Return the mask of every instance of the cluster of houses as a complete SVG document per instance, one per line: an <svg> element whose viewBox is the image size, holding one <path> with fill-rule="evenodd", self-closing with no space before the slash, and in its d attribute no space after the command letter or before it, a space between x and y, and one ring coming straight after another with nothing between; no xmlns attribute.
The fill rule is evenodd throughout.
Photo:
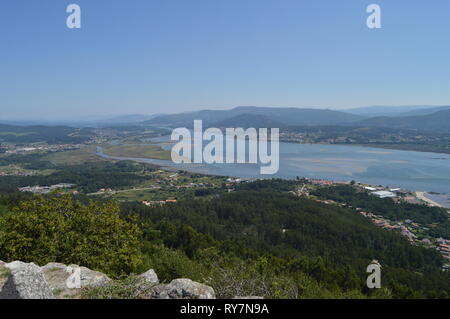
<svg viewBox="0 0 450 319"><path fill-rule="evenodd" d="M381 216L363 211L360 210L359 213L365 217L369 218L374 224L382 228L390 230L394 230L398 231L411 242L417 241L417 236L409 228L418 228L422 227L418 224L414 223L410 220L406 220L405 222L394 222Z"/></svg>
<svg viewBox="0 0 450 319"><path fill-rule="evenodd" d="M7 171L2 171L0 172L0 176L32 176L36 174L36 173L32 171L28 171L20 169L18 169L5 172Z"/></svg>
<svg viewBox="0 0 450 319"><path fill-rule="evenodd" d="M418 242L418 238L413 232L412 230L427 230L429 229L416 223L408 219L403 222L393 222L388 219L382 217L378 215L360 210L358 212L365 217L369 218L374 224L382 228L389 230L394 230L399 232L411 242ZM423 238L420 242L425 245L431 248L435 247L448 262L450 262L450 240L442 239L443 238L436 239L435 245L429 238ZM450 270L450 265L446 265L442 268L445 270Z"/></svg>
<svg viewBox="0 0 450 319"><path fill-rule="evenodd" d="M329 180L321 179L305 179L308 181L312 184L314 185L323 186L342 185L346 185L350 184L349 182L345 182Z"/></svg>
<svg viewBox="0 0 450 319"><path fill-rule="evenodd" d="M162 206L169 203L175 203L178 201L174 199L167 199L169 200L155 201L142 201L142 204L147 205L145 206L151 207Z"/></svg>
<svg viewBox="0 0 450 319"><path fill-rule="evenodd" d="M302 185L302 187L296 187L298 188L294 191L293 191L288 192L298 197L306 196L307 198L310 194L308 188L307 189L306 185Z"/></svg>
<svg viewBox="0 0 450 319"><path fill-rule="evenodd" d="M56 184L51 186L28 186L20 188L19 187L19 191L24 192L30 192L36 194L46 194L52 191L59 189L68 189L72 188L76 185L75 184L61 183L60 184Z"/></svg>
<svg viewBox="0 0 450 319"><path fill-rule="evenodd" d="M438 249L443 256L446 260L450 261L450 240L447 240L440 238L438 240L437 238L438 245L439 243Z"/></svg>
<svg viewBox="0 0 450 319"><path fill-rule="evenodd" d="M20 146L12 145L2 146L6 148L6 154L20 154L33 152L50 151L56 151L71 150L78 149L83 145L61 144L54 144L50 145L42 144L38 144L40 145Z"/></svg>

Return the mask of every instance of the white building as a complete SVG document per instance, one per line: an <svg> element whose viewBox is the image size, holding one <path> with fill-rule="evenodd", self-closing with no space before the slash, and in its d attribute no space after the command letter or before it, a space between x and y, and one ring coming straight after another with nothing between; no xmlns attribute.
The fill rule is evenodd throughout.
<svg viewBox="0 0 450 319"><path fill-rule="evenodd" d="M396 197L396 194L392 193L394 192L386 191L376 191L378 192L373 192L370 194L377 196L381 198L392 198Z"/></svg>

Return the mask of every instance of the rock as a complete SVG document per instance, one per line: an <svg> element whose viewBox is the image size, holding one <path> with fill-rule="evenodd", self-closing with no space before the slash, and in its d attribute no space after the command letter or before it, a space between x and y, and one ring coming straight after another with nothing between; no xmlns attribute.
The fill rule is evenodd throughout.
<svg viewBox="0 0 450 319"><path fill-rule="evenodd" d="M16 261L8 264L2 264L3 269L6 268L9 270L6 281L3 286L0 292L0 299L54 299L54 296L50 287L44 277L40 267L32 263L25 263Z"/></svg>
<svg viewBox="0 0 450 319"><path fill-rule="evenodd" d="M9 269L9 270L13 270L17 269L22 268L28 265L33 265L37 266L33 263L30 263L30 264L19 261L14 261L10 263L6 263L3 265Z"/></svg>
<svg viewBox="0 0 450 319"><path fill-rule="evenodd" d="M157 275L153 269L151 269L146 272L138 276L141 278L143 278L146 283L151 283L158 284L159 282L158 276Z"/></svg>
<svg viewBox="0 0 450 319"><path fill-rule="evenodd" d="M108 276L102 273L97 271L91 270L85 267L80 267L81 269L81 286L82 288L87 287L91 288L96 287L102 287L108 284L111 280ZM74 266L77 267L79 266Z"/></svg>
<svg viewBox="0 0 450 319"><path fill-rule="evenodd" d="M48 270L61 269L65 270L68 267L64 264L58 263L49 263L46 265L41 267L41 270L46 271Z"/></svg>
<svg viewBox="0 0 450 319"><path fill-rule="evenodd" d="M6 282L10 272L10 269L6 268L4 262L0 261L0 291L1 291L3 286Z"/></svg>
<svg viewBox="0 0 450 319"><path fill-rule="evenodd" d="M68 266L58 263L49 263L41 268L46 279L49 285L57 298L63 299L66 298L79 298L81 294L81 290L84 288L101 287L106 285L111 279L103 273L91 270L85 267L80 267L77 265L72 265Z"/></svg>
<svg viewBox="0 0 450 319"><path fill-rule="evenodd" d="M164 285L159 285L153 288L152 294L151 298L162 299L215 299L215 293L212 287L199 283L193 281L189 279L174 279L170 284Z"/></svg>
<svg viewBox="0 0 450 319"><path fill-rule="evenodd" d="M264 299L263 297L257 296L237 296L232 299L239 299L243 300L248 299L253 299L255 300L260 299Z"/></svg>

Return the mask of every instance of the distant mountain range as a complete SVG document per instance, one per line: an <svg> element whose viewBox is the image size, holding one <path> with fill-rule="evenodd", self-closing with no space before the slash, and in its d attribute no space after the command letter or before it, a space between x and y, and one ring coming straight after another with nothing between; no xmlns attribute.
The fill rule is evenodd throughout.
<svg viewBox="0 0 450 319"><path fill-rule="evenodd" d="M422 115L398 117L376 117L356 122L354 125L363 126L380 127L384 127L402 129L409 129L439 133L450 133L450 109L447 109L430 114Z"/></svg>
<svg viewBox="0 0 450 319"><path fill-rule="evenodd" d="M161 114L149 115L135 114L132 114L128 115L121 115L113 117L102 119L95 121L91 122L100 125L107 125L126 124L131 124L140 123L154 118L163 115Z"/></svg>
<svg viewBox="0 0 450 319"><path fill-rule="evenodd" d="M348 113L368 117L374 117L387 116L391 117L404 116L425 115L430 114L443 110L450 109L450 106L371 106L365 107L351 109L342 110Z"/></svg>
<svg viewBox="0 0 450 319"><path fill-rule="evenodd" d="M440 133L450 133L450 106L402 106L398 107L376 106L353 109L343 111L327 109L266 107L241 106L228 110L206 110L166 115L157 114L153 115L143 115L135 114L112 117L99 117L91 119L77 119L39 124L48 126L63 125L74 127L99 127L136 125L170 127L193 127L194 120L203 120L203 127L217 127L221 128L228 127L279 127L277 128L300 126L344 126L367 127L382 127L396 129L404 129ZM21 122L0 120L3 123L23 126L36 125L36 122Z"/></svg>
<svg viewBox="0 0 450 319"><path fill-rule="evenodd" d="M127 114L129 115L107 116L101 116L83 117L68 119L50 119L20 120L17 119L13 120L0 120L0 124L20 126L37 126L41 125L48 126L60 126L83 127L95 127L99 126L101 127L113 125L123 125L138 124L162 115L162 114L147 115L137 114Z"/></svg>
<svg viewBox="0 0 450 319"><path fill-rule="evenodd" d="M205 126L210 126L221 127L225 125L234 125L239 122L250 123L254 126L265 127L264 124L271 123L277 123L277 125L289 126L302 125L338 125L351 123L365 118L361 116L333 110L315 109L264 107L237 107L230 110L209 110L160 116L145 122L145 124L169 126L170 127L192 127L194 120L202 120Z"/></svg>
<svg viewBox="0 0 450 319"><path fill-rule="evenodd" d="M215 127L223 128L232 127L241 127L243 128L253 127L280 128L286 126L285 124L279 121L271 119L270 117L265 115L252 114L244 113L246 114L241 114L231 118L221 121L214 123Z"/></svg>
<svg viewBox="0 0 450 319"><path fill-rule="evenodd" d="M21 143L29 143L46 142L50 144L67 143L82 143L88 141L93 135L92 129L86 128L77 128L65 126L46 126L42 125L26 126L20 126L0 124L0 142Z"/></svg>
<svg viewBox="0 0 450 319"><path fill-rule="evenodd" d="M347 110L346 112L326 109L260 107L239 107L229 110L208 110L159 116L144 122L144 124L172 127L192 127L195 120L202 120L204 127L271 127L304 126L336 126L383 127L395 129L405 129L441 133L450 133L450 106L431 107L423 106L408 106L406 107L370 107L351 110ZM370 116L366 114L376 114L378 109L378 114L390 114L390 116Z"/></svg>

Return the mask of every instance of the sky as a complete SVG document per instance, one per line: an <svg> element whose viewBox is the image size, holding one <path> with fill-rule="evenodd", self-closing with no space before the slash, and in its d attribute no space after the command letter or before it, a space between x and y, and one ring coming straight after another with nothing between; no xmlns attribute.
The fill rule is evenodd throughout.
<svg viewBox="0 0 450 319"><path fill-rule="evenodd" d="M344 0L69 0L2 0L0 4L0 119L63 118L93 118L100 115L173 113L205 109L224 109L238 106L307 107L341 109L373 105L450 105L450 0ZM373 2L381 6L382 29L368 29L366 7ZM74 2L81 7L81 29L68 29L66 7Z"/></svg>

